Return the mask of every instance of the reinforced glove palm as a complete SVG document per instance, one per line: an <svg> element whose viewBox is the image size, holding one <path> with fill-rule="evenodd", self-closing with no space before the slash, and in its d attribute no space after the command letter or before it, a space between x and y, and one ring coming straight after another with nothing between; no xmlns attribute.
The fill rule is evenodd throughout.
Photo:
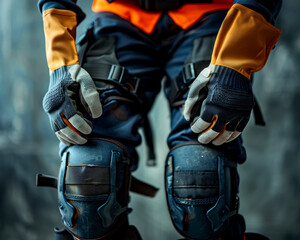
<svg viewBox="0 0 300 240"><path fill-rule="evenodd" d="M92 79L86 71L77 64L69 66L64 66L54 71L51 75L49 88L43 100L43 106L44 110L49 116L52 129L54 130L57 137L66 145L75 144L83 144L87 142L87 138L86 135L90 134L92 130L92 125L89 120L83 117L83 113L79 111L79 105L83 106L84 109L91 117L96 118L101 116L102 112L102 108L98 92Z"/></svg>
<svg viewBox="0 0 300 240"><path fill-rule="evenodd" d="M213 145L220 145L233 140L239 136L245 127L249 120L251 111L254 105L254 101L251 84L249 80L241 74L232 69L221 66L211 65L202 71L191 85L186 102L185 103L183 115L187 121L192 121L191 126L192 131L196 133L200 133L198 139L200 143L206 144L212 141ZM208 94L203 103L198 99L202 99L201 94L204 88L208 88ZM200 114L195 116L195 112L201 107L201 111Z"/></svg>

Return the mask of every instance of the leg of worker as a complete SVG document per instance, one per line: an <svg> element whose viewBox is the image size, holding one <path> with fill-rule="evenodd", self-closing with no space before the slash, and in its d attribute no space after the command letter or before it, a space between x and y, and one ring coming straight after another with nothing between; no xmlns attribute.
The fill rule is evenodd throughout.
<svg viewBox="0 0 300 240"><path fill-rule="evenodd" d="M178 232L189 239L209 240L218 238L230 234L230 239L242 239L244 228L243 216L237 215L238 199L237 201L238 178L236 167L237 163L245 161L245 149L243 148L241 138L217 148L210 145L200 145L197 141L197 135L192 132L190 128L190 123L183 118L182 109L187 90L177 94L172 93L171 83L181 74L182 66L188 66L184 69L183 78L188 81L194 70L199 73L199 69L206 67L209 64L215 38L226 12L217 12L207 16L193 27L179 35L176 43L177 47L171 46L171 50L177 49L172 52L173 59L168 62L166 69L169 81L167 81L165 90L168 96L172 95L175 100L170 103L171 107L171 130L168 140L168 144L171 149L166 160L166 169L165 173L166 183L167 199L171 217L173 223ZM191 65L185 65L189 63L195 63ZM184 85L178 88L184 89Z"/></svg>
<svg viewBox="0 0 300 240"><path fill-rule="evenodd" d="M94 36L86 50L84 61L82 65L93 77L98 75L97 70L106 71L106 65L115 65L127 68L122 79L94 79L99 91L100 97L103 107L103 114L99 119L89 119L93 125L93 131L85 145L75 145L68 147L61 144L61 151L62 161L58 185L59 207L65 227L77 239L141 239L133 227L129 227L127 218L128 212L130 173L136 162L135 148L142 140L137 130L141 126L144 116L150 109L156 95L160 89L160 82L162 78L162 71L157 63L158 53L154 43L143 33L122 19L113 14L100 13L94 21ZM138 77L139 85L133 86Z"/></svg>

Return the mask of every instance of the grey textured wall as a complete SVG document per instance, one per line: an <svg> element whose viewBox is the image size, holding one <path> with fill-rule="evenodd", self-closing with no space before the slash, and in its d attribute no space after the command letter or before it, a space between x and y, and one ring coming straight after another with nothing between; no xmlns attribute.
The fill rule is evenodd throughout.
<svg viewBox="0 0 300 240"><path fill-rule="evenodd" d="M49 240L54 238L52 228L56 226L61 227L60 218L57 208L55 189L36 189L35 184L35 174L41 172L56 175L59 165L57 141L49 126L47 116L42 112L41 101L48 85L48 73L45 59L41 17L36 9L36 0L8 1L0 0L0 7L0 164L0 238L10 240ZM267 126L263 128L254 125L252 119L244 135L245 144L248 150L248 161L239 167L241 179L240 195L241 199L241 212L246 218L248 230L265 233L273 240L293 240L300 239L300 187L300 146L299 142L300 132L300 95L299 62L300 58L299 1L286 0L279 18L278 25L283 31L280 41L273 52L267 65L256 77L254 88L265 115ZM151 120L157 122L155 135L157 154L159 160L158 167L146 168L143 155L145 149L143 145L138 148L141 155L140 167L135 175L160 187L160 193L152 200L132 193L131 206L134 210L130 217L131 222L137 226L145 240L159 239L164 240L172 240L180 238L172 227L167 211L163 187L163 172L164 160L168 151L165 140L169 130L167 104L164 98L160 94L151 113ZM91 17L89 7L92 1L80 0L79 4L87 11L88 17L77 31L81 33Z"/></svg>

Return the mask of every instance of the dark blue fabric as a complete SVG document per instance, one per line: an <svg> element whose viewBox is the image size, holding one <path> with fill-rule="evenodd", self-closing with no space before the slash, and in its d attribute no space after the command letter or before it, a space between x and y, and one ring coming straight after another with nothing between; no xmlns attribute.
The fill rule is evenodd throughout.
<svg viewBox="0 0 300 240"><path fill-rule="evenodd" d="M171 82L177 77L181 70L193 47L193 40L206 36L216 35L223 20L226 14L226 10L208 15L192 27L185 31L178 27L174 23L167 15L163 15L160 20L154 31L150 36L146 34L129 23L116 15L111 13L97 13L93 22L94 26L94 33L95 37L110 36L116 38L115 53L120 64L125 67L130 73L140 78L140 85L141 91L140 97L143 101L143 112L149 112L157 94L159 93L163 76L167 76L165 88L166 93L169 91ZM130 154L134 154L135 147L141 143L141 137L137 130L141 125L143 117L138 107L131 103L119 102L115 100L105 103L109 96L114 95L121 95L115 90L110 90L101 94L100 98L103 105L103 115L97 119L93 119L89 118L93 125L93 130L90 137L102 137L115 139L125 145ZM183 118L182 111L182 107L171 109L171 131L167 140L169 148L188 141L197 141L197 134L193 133L190 128L190 123ZM242 145L242 141L240 138L232 142L225 144L218 148L234 159L239 162L245 161L246 157L245 149Z"/></svg>
<svg viewBox="0 0 300 240"><path fill-rule="evenodd" d="M280 11L282 4L282 0L234 0L234 3L238 3L243 5L259 13L264 16L265 19L269 22L274 25L277 17Z"/></svg>
<svg viewBox="0 0 300 240"><path fill-rule="evenodd" d="M77 19L77 25L79 25L85 17L86 16L85 14L77 4L77 0L39 0L38 3L38 8L41 13L46 10L49 9L53 8L57 9L70 10L76 13Z"/></svg>
<svg viewBox="0 0 300 240"><path fill-rule="evenodd" d="M228 229L222 237L222 240L244 240L244 235L246 228L245 220L244 219L242 215L238 214L234 216L233 217L233 223L231 227L231 228ZM254 240L258 240L260 239L256 239ZM247 237L246 239L248 239Z"/></svg>

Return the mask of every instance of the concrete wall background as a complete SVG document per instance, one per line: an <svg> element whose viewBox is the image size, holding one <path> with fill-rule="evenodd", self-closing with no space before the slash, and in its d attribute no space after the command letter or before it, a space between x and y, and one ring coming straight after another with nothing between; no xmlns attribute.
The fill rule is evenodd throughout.
<svg viewBox="0 0 300 240"><path fill-rule="evenodd" d="M60 218L57 207L55 190L35 187L35 174L40 172L57 175L59 163L57 141L48 124L48 117L43 113L41 102L48 86L48 73L45 59L41 17L36 8L36 0L0 1L0 163L0 238L11 240L49 240L54 238L52 230L55 226L61 227ZM267 126L263 128L254 125L253 120L249 123L244 135L245 144L248 150L248 161L239 167L241 179L240 195L241 199L241 212L246 218L248 230L265 233L273 240L293 240L300 239L300 189L300 146L299 142L300 132L300 94L299 68L300 52L300 36L298 10L300 6L299 1L285 0L277 25L284 31L281 38L264 70L257 74L254 88L266 118ZM144 144L138 149L141 156L139 169L134 175L161 188L155 199L149 199L132 193L131 206L134 210L130 217L131 222L137 226L145 240L159 239L172 240L180 238L171 225L166 205L163 186L163 172L164 160L168 150L165 141L169 129L167 103L160 94L150 115L153 123L158 122L155 133L158 166L153 168L145 167ZM77 31L82 33L91 16L89 7L93 1L79 0L80 4L89 15Z"/></svg>

